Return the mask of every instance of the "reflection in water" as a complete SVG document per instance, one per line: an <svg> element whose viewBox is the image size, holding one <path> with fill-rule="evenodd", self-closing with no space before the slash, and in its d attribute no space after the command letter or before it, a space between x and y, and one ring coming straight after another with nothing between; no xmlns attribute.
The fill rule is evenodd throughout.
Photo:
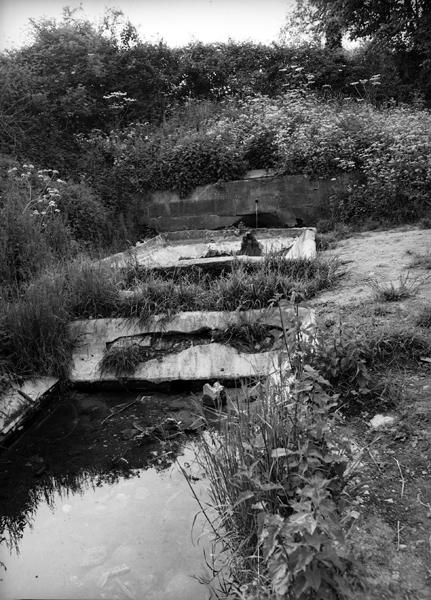
<svg viewBox="0 0 431 600"><path fill-rule="evenodd" d="M191 541L193 519L197 512L197 505L181 472L175 463L180 447L167 447L162 443L150 446L146 456L142 448L131 451L123 461L106 449L106 464L92 465L94 457L88 452L85 461L79 452L79 468L69 470L67 444L56 451L61 453L57 461L50 464L49 474L41 471L39 454L25 455L38 449L43 455L41 439L47 444L47 431L30 433L23 448L18 447L15 454L26 461L19 472L14 469L10 476L8 489L2 488L1 529L6 540L0 547L0 559L8 569L0 572L0 599L7 600L14 598L91 598L163 600L202 600L208 597L205 589L192 577L204 574L203 547L208 541L204 534L198 544ZM181 450L178 462L196 474L194 488L197 495L205 500L205 488L198 467L194 462L195 446L189 441ZM202 518L195 526L193 537L195 541L206 526ZM49 432L55 438L55 422L50 422ZM12 462L10 454L4 453L0 459ZM34 441L40 437L38 447ZM25 475L27 469L32 477Z"/></svg>

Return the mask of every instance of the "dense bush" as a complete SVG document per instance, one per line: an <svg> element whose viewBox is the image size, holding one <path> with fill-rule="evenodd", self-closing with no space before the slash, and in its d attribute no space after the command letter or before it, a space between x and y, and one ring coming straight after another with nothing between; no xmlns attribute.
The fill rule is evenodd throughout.
<svg viewBox="0 0 431 600"><path fill-rule="evenodd" d="M305 88L288 91L275 98L256 96L245 99L228 99L216 104L204 103L199 113L199 103L191 103L172 118L163 129L153 128L146 124L136 124L106 135L99 131L80 138L83 151L82 167L102 196L118 207L138 193L157 190L173 190L185 197L195 186L240 177L247 168L274 168L282 174L305 174L313 178L332 178L334 193L325 212L333 222L362 222L366 219L399 222L413 221L426 214L431 184L429 161L431 145L431 115L428 110L412 106L391 106L378 108L370 103L349 99L321 98ZM377 76L368 81L370 86L380 81ZM350 174L349 186L345 184L344 174Z"/></svg>
<svg viewBox="0 0 431 600"><path fill-rule="evenodd" d="M55 186L56 173L47 170L36 172L33 165L23 165L23 167L12 167L3 182L0 203L0 280L1 284L19 284L29 280L44 268L60 258L70 255L72 240L64 216L57 207L57 201L61 194Z"/></svg>
<svg viewBox="0 0 431 600"><path fill-rule="evenodd" d="M58 207L61 211L66 219L71 231L72 235L75 240L96 246L100 246L110 238L110 232L109 215L108 211L89 186L82 183L78 184L70 184L61 186L61 195L57 203Z"/></svg>

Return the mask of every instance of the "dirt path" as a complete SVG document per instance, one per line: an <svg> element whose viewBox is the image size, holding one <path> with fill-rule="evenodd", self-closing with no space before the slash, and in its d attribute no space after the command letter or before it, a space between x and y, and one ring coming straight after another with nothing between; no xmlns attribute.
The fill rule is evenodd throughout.
<svg viewBox="0 0 431 600"><path fill-rule="evenodd" d="M322 256L335 256L340 259L346 272L346 276L340 282L335 289L320 294L314 303L315 306L356 304L368 300L372 297L372 291L366 281L373 278L382 283L398 282L400 276L404 276L410 271L412 279L418 278L424 281L416 298L417 300L426 299L431 300L431 271L415 268L409 269L409 265L412 261L412 253L423 254L431 250L431 229L421 229L404 227L386 231L360 233L339 242L334 250L322 252ZM428 275L428 281L424 280Z"/></svg>
<svg viewBox="0 0 431 600"><path fill-rule="evenodd" d="M396 418L392 426L375 430L370 427L370 417L375 411L374 406L355 417L346 417L344 432L363 452L357 474L355 491L352 496L358 516L348 536L354 554L363 569L370 590L359 593L358 600L431 600L431 365L418 361L416 365L386 371L381 374L398 383L403 392L391 414ZM431 231L414 228L400 228L382 232L368 232L355 235L339 242L334 250L323 252L327 256L336 256L341 260L346 272L335 288L321 294L311 303L316 309L318 320L329 331L337 326L338 320L366 332L383 326L390 331L401 326L408 332L418 331L415 321L417 313L425 303L431 303L431 269L410 266L415 254L431 254ZM402 301L388 302L377 301L368 282L371 278L382 284L397 283L408 275L411 284L420 283L420 287ZM431 330L423 328L421 334L431 336Z"/></svg>

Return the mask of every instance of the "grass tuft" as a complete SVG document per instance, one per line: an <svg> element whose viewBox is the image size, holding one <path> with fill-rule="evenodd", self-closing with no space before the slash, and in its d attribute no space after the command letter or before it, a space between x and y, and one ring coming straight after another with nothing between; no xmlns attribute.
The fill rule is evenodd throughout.
<svg viewBox="0 0 431 600"><path fill-rule="evenodd" d="M394 302L406 299L416 294L418 290L423 283L423 280L417 277L413 278L409 272L404 275L400 275L397 282L391 282L388 284L384 284L374 279L369 280L368 284L374 292L374 299L379 302Z"/></svg>
<svg viewBox="0 0 431 600"><path fill-rule="evenodd" d="M418 327L427 328L431 328L431 304L430 304L423 306L421 310L416 319L416 324Z"/></svg>
<svg viewBox="0 0 431 600"><path fill-rule="evenodd" d="M128 346L108 349L105 353L99 365L100 374L113 374L117 377L133 374L140 363L146 360L147 356L147 352L145 348L136 344Z"/></svg>
<svg viewBox="0 0 431 600"><path fill-rule="evenodd" d="M427 270L431 270L431 250L429 250L425 253L421 254L422 253L411 252L412 256L412 259L409 266L411 268L419 268Z"/></svg>
<svg viewBox="0 0 431 600"><path fill-rule="evenodd" d="M400 326L397 330L392 327L386 327L378 328L373 331L368 333L364 347L365 357L369 365L375 367L391 366L392 367L405 367L417 365L421 356L431 354L431 342L430 338L420 331L407 326Z"/></svg>

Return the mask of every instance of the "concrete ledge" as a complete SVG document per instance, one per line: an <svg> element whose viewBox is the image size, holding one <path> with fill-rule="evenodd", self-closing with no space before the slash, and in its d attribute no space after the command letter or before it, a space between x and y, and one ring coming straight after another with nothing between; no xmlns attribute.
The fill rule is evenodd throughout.
<svg viewBox="0 0 431 600"><path fill-rule="evenodd" d="M29 415L34 411L38 409L40 402L45 395L54 389L59 380L54 377L41 377L34 380L28 380L21 386L14 386L0 398L0 435L7 436L20 426Z"/></svg>
<svg viewBox="0 0 431 600"><path fill-rule="evenodd" d="M264 256L272 252L286 251L285 258L288 260L292 258L314 258L316 254L314 228L291 229L254 230L256 237L263 249L263 257L236 256L201 258L211 249L228 254L237 253L240 249L242 236L223 232L206 232L198 238L195 232L185 232L189 235L182 235L178 232L158 236L132 248L128 251L105 258L99 264L105 265L116 268L123 268L131 261L148 268L168 268L188 266L195 264L200 266L225 261L230 264L234 260L239 260L243 262L259 262L264 260Z"/></svg>
<svg viewBox="0 0 431 600"><path fill-rule="evenodd" d="M149 319L147 323L141 324L135 319L102 319L73 322L70 326L70 333L76 343L70 379L74 383L101 383L105 381L115 381L119 379L114 375L100 373L99 366L108 345L121 338L129 338L131 344L134 337L157 333L178 333L191 334L206 330L226 330L230 325L256 322L281 330L282 324L278 307L264 310L224 312L183 312L169 319L159 315ZM230 346L217 343L192 346L178 353L168 353L160 359L153 359L141 364L133 375L123 378L127 381L141 381L155 383L180 380L189 381L219 379L233 379L256 376L267 376L278 359L280 351L274 351L252 354L240 352ZM314 313L311 309L299 308L299 316L304 330L314 325ZM284 326L288 328L294 325L296 318L294 310L288 307L282 309L282 318Z"/></svg>

